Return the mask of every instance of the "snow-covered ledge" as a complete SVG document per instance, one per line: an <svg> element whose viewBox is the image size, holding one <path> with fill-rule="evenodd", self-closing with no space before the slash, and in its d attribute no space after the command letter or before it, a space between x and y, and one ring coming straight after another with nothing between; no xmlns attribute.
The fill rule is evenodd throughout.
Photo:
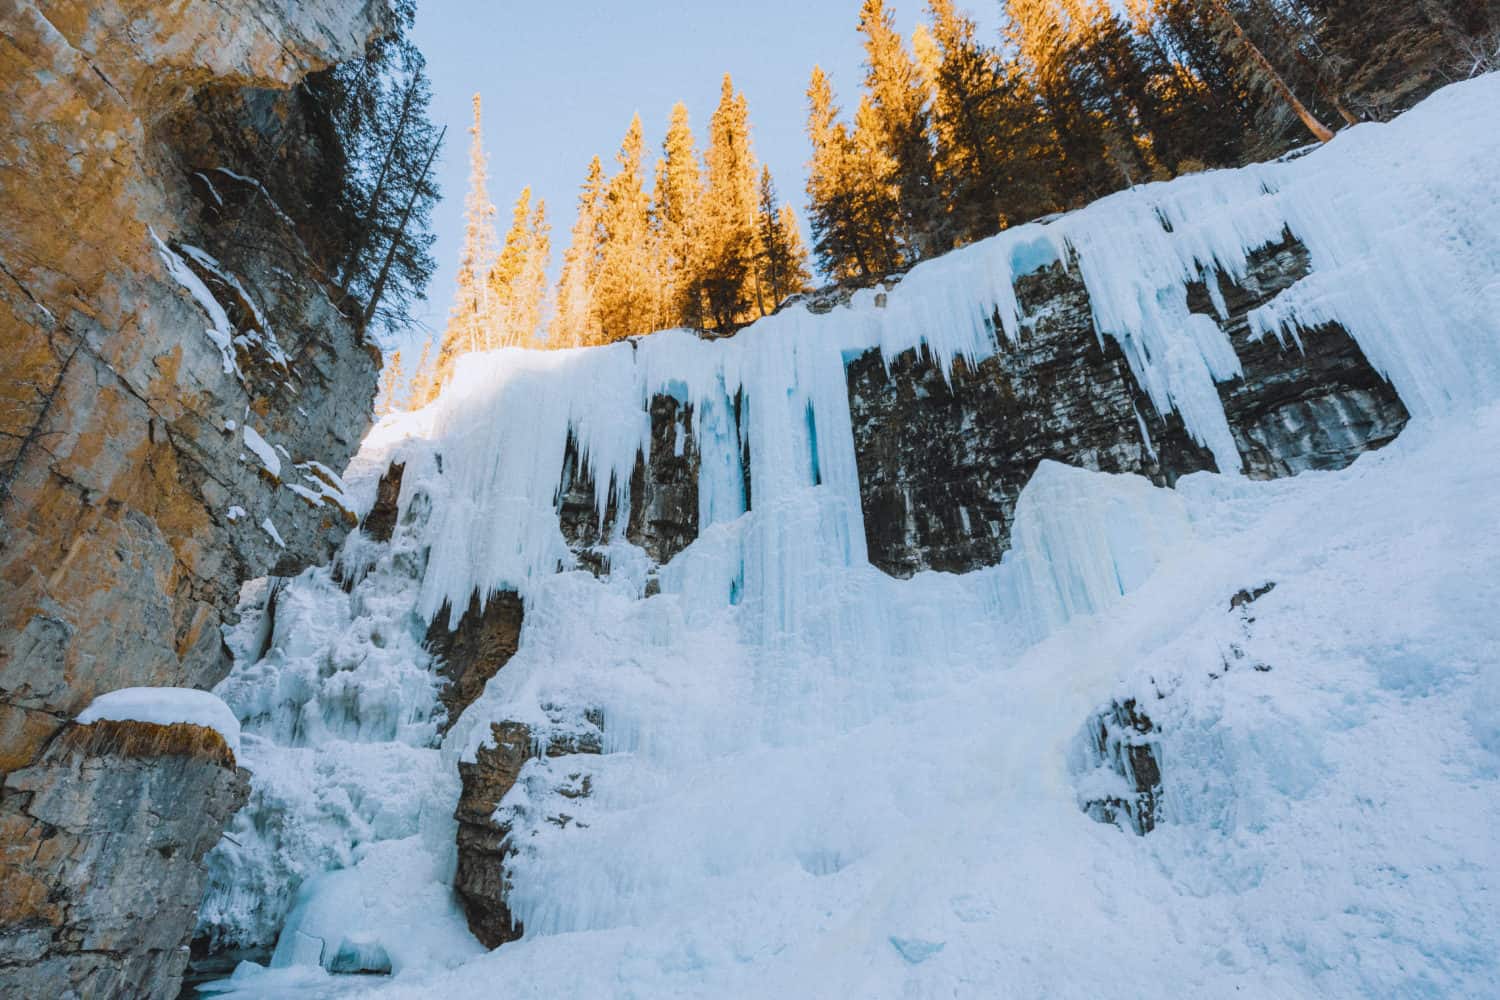
<svg viewBox="0 0 1500 1000"><path fill-rule="evenodd" d="M101 721L130 721L160 725L189 724L211 729L219 733L237 759L240 752L240 724L233 712L223 700L213 693L194 689L167 687L134 687L115 690L99 696L75 719L80 725Z"/></svg>

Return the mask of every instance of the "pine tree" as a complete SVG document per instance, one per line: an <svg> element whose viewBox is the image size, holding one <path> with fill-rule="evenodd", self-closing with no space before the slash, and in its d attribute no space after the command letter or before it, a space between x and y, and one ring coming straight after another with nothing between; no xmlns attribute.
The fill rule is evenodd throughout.
<svg viewBox="0 0 1500 1000"><path fill-rule="evenodd" d="M1283 77L1272 65L1261 50L1250 38L1224 0L1200 0L1209 14L1218 20L1225 35L1225 47L1243 61L1246 73L1256 86L1276 95L1292 112L1319 142L1329 142L1334 134L1295 95Z"/></svg>
<svg viewBox="0 0 1500 1000"><path fill-rule="evenodd" d="M340 188L323 206L327 224L320 227L340 254L332 268L338 282L340 307L365 327L375 324L392 331L412 325L410 305L425 297L425 287L434 269L430 216L439 194L430 169L444 135L428 118L431 90L422 55L405 35L412 23L412 8L404 3L397 6L387 32L369 41L364 56L308 78L304 91L327 115L347 161Z"/></svg>
<svg viewBox="0 0 1500 1000"><path fill-rule="evenodd" d="M926 83L894 25L893 15L885 9L883 0L863 0L859 29L865 37L866 69L865 85L870 104L869 124L874 144L883 152L887 166L880 180L894 189L898 218L896 226L906 262L922 259L948 247L947 221L936 182Z"/></svg>
<svg viewBox="0 0 1500 1000"><path fill-rule="evenodd" d="M520 333L519 345L538 346L546 303L547 289L547 272L551 259L551 228L547 218L545 201L539 199L531 217L529 229L530 252L515 286L512 307L515 327Z"/></svg>
<svg viewBox="0 0 1500 1000"><path fill-rule="evenodd" d="M695 255L694 246L700 225L698 217L702 198L702 184L696 147L685 105L679 102L673 107L661 158L657 163L652 212L662 284L662 315L659 325L665 327L677 325L700 326L704 310L697 293L699 286L691 270Z"/></svg>
<svg viewBox="0 0 1500 1000"><path fill-rule="evenodd" d="M908 254L914 251L910 241L903 240L903 219L899 199L899 187L890 181L901 167L889 150L882 114L878 111L871 96L864 93L857 109L845 168L852 195L853 219L860 259L868 262L872 278L888 275L915 262Z"/></svg>
<svg viewBox="0 0 1500 1000"><path fill-rule="evenodd" d="M418 363L412 375L409 389L401 408L408 411L426 405L433 396L432 386L434 377L431 354L433 342L430 337L424 340Z"/></svg>
<svg viewBox="0 0 1500 1000"><path fill-rule="evenodd" d="M604 342L594 295L602 241L602 218L605 206L605 186L602 164L597 156L591 160L580 195L576 220L564 258L557 294L557 306L549 332L548 346L567 348Z"/></svg>
<svg viewBox="0 0 1500 1000"><path fill-rule="evenodd" d="M480 94L473 96L473 116L469 187L465 202L466 220L465 240L460 261L454 307L438 353L436 374L430 391L434 396L451 377L456 359L463 354L489 347L494 317L487 279L496 259L494 221L495 210L487 191L487 157L483 149L481 102Z"/></svg>
<svg viewBox="0 0 1500 1000"><path fill-rule="evenodd" d="M814 68L807 93L810 108L807 130L812 146L807 189L815 255L823 272L837 281L868 281L894 270L898 256L893 226L896 211L892 192L882 178L889 168L883 153L872 141L868 120L868 101L862 102L860 117L867 124L853 135L840 119L831 86L821 67Z"/></svg>
<svg viewBox="0 0 1500 1000"><path fill-rule="evenodd" d="M604 339L610 341L651 331L657 312L657 288L651 260L649 205L643 182L643 138L640 117L635 115L616 158L620 169L607 185L602 217L603 243L595 289L595 301Z"/></svg>
<svg viewBox="0 0 1500 1000"><path fill-rule="evenodd" d="M1049 138L1039 114L1036 96L1019 71L977 41L974 21L958 14L951 0L929 0L930 31L920 28L913 47L932 90L938 173L948 206L954 240L962 243L990 235L1005 226L1033 218L1059 207L1048 183Z"/></svg>
<svg viewBox="0 0 1500 1000"><path fill-rule="evenodd" d="M386 416L402 408L398 400L404 380L401 362L401 353L399 348L389 356L385 364L376 403L376 416Z"/></svg>
<svg viewBox="0 0 1500 1000"><path fill-rule="evenodd" d="M779 203L770 168L763 166L759 186L759 206L757 220L758 256L756 274L757 305L762 317L775 309L787 296L804 290L809 277L806 268L806 251L801 242L794 213L789 205Z"/></svg>
<svg viewBox="0 0 1500 1000"><path fill-rule="evenodd" d="M747 101L742 94L736 94L729 74L724 75L720 102L711 120L709 142L706 153L707 185L703 199L702 228L697 244L698 253L693 269L706 314L720 332L733 329L752 304L752 285L755 253L756 181L755 163L750 143Z"/></svg>
<svg viewBox="0 0 1500 1000"><path fill-rule="evenodd" d="M809 253L802 237L801 228L795 211L791 204L783 203L778 210L782 244L785 248L786 262L785 295L792 295L809 291L812 287L812 275L809 265Z"/></svg>
<svg viewBox="0 0 1500 1000"><path fill-rule="evenodd" d="M536 335L545 295L545 272L550 252L550 240L545 219L545 205L539 201L533 213L530 204L531 191L529 186L522 191L513 209L512 220L502 249L488 278L490 299L494 313L492 347L524 346L530 344Z"/></svg>

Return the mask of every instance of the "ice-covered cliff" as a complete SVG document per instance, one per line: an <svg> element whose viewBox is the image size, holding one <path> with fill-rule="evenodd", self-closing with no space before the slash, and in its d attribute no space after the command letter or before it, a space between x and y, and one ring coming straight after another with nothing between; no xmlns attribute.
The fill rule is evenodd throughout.
<svg viewBox="0 0 1500 1000"><path fill-rule="evenodd" d="M1500 928L1500 663L1496 440L1500 403L1500 77L1450 87L1391 125L1357 127L1307 156L1139 188L948 255L822 315L797 305L720 342L672 331L592 350L469 356L435 405L380 425L344 477L367 519L332 566L246 589L231 675L218 689L239 715L254 797L213 855L200 939L214 949L263 949L223 987L247 995L354 989L391 995L673 996L1394 995L1486 994L1500 985L1491 943ZM394 973L386 980L328 978L355 971Z"/></svg>

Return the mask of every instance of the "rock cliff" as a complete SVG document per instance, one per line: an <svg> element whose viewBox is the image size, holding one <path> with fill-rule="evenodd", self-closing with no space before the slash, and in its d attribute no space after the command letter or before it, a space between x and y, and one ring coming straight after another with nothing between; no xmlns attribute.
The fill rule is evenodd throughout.
<svg viewBox="0 0 1500 1000"><path fill-rule="evenodd" d="M4 7L0 67L5 123L0 149L0 330L0 610L0 813L13 848L51 844L20 869L12 852L0 874L0 983L42 973L90 995L170 995L186 955L178 956L202 880L197 863L245 792L231 761L208 765L194 753L119 754L81 736L69 720L101 692L136 684L207 687L229 668L218 626L232 614L240 580L325 561L349 525L326 468L342 468L366 428L379 357L324 291L310 217L320 184L341 167L295 84L307 74L359 52L384 15L380 0L215 4L19 0ZM152 930L110 937L78 915L138 883L151 890L121 910ZM115 810L121 796L162 812L182 846L161 849ZM108 829L113 868L90 867ZM76 840L76 849L57 850L59 831Z"/></svg>
<svg viewBox="0 0 1500 1000"><path fill-rule="evenodd" d="M959 572L997 563L1008 548L1017 497L1043 458L1098 471L1137 473L1167 486L1189 472L1216 468L1211 454L1186 434L1178 416L1159 417L1113 339L1099 336L1093 324L1087 291L1076 275L1057 264L1021 277L1015 287L1023 315L1022 337L971 369L960 362L950 377L910 351L887 362L875 351L856 359L847 371L870 562L896 576L928 569ZM1295 345L1252 336L1246 315L1309 273L1306 250L1289 239L1256 251L1243 283L1189 288L1189 306L1221 323L1241 362L1243 376L1217 386L1247 476L1267 480L1311 469L1341 469L1365 451L1392 441L1407 421L1407 411L1391 386L1374 371L1348 333L1334 325L1310 331Z"/></svg>

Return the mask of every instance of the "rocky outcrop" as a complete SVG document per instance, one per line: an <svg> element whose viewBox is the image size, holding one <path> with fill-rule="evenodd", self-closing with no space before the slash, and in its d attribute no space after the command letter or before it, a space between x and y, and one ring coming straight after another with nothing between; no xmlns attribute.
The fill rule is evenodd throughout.
<svg viewBox="0 0 1500 1000"><path fill-rule="evenodd" d="M1008 547L1017 498L1043 458L1100 471L1137 473L1168 487L1186 473L1215 468L1212 456L1190 438L1176 414L1159 417L1114 341L1095 333L1086 289L1075 273L1054 265L1021 277L1015 285L1023 319L1021 337L971 369L960 361L949 377L913 351L891 359L889 373L879 352L869 352L848 365L848 384L870 562L893 575L906 576L925 569L959 572L997 563ZM1366 450L1383 446L1403 428L1408 414L1392 388L1372 369L1348 333L1333 325L1303 334L1300 347L1252 337L1246 315L1309 272L1306 249L1289 240L1254 252L1244 284L1219 283L1228 316L1218 318L1207 287L1190 288L1189 307L1218 319L1241 359L1245 377L1218 386L1248 476L1270 478L1312 469L1341 469Z"/></svg>
<svg viewBox="0 0 1500 1000"><path fill-rule="evenodd" d="M1098 822L1116 824L1142 836L1152 831L1163 818L1163 727L1152 719L1140 704L1143 699L1162 704L1177 693L1170 683L1164 691L1152 680L1150 694L1113 699L1088 719L1080 736L1081 758L1078 765L1080 809ZM1276 588L1274 580L1243 589L1232 596L1228 608L1239 636L1229 642L1219 661L1207 670L1207 681L1216 682L1230 671L1247 667L1260 674L1273 669L1247 652L1254 622L1251 605Z"/></svg>
<svg viewBox="0 0 1500 1000"><path fill-rule="evenodd" d="M1162 779L1155 739L1160 730L1133 699L1112 702L1092 717L1088 723L1087 762L1095 774L1106 774L1118 779L1107 788L1086 793L1081 803L1082 810L1096 821L1126 825L1139 836L1150 832L1158 823Z"/></svg>
<svg viewBox="0 0 1500 1000"><path fill-rule="evenodd" d="M399 513L399 501L405 468L404 463L392 463L381 477L377 485L376 500L364 519L361 526L366 535L376 542L389 542L393 536Z"/></svg>
<svg viewBox="0 0 1500 1000"><path fill-rule="evenodd" d="M52 858L52 868L33 865L26 877L47 885L47 894L7 894L6 927L51 926L55 915L84 913L114 892L114 868L79 870L48 845L57 839L29 817L37 802L71 802L74 816L108 817L115 806L105 797L135 783L155 796L160 823L183 823L182 844L216 840L229 810L218 778L186 780L169 798L164 775L186 767L167 757L134 757L122 777L114 766L67 763L69 720L101 692L139 684L208 687L228 668L218 625L232 614L240 580L322 562L350 526L322 467L339 468L348 460L367 424L378 359L339 311L321 282L321 249L306 242L320 185L340 164L300 96L286 90L330 62L358 53L383 14L378 0L312 0L301 4L253 4L234 0L212 5L19 0L0 11L0 820L20 838L1 878L16 877L15 857ZM169 940L174 950L191 922L196 890L186 879L144 863L159 856L165 866L200 850L173 850L172 859L149 851L135 876L162 889L130 903L137 937L57 933L31 959L51 970L58 982L135 982L124 994L151 995L149 950ZM78 857L94 857L93 837L124 853L145 826L111 831L103 821L76 827Z"/></svg>
<svg viewBox="0 0 1500 1000"><path fill-rule="evenodd" d="M438 673L447 681L438 694L446 711L446 719L439 730L444 733L482 693L487 682L508 662L518 649L524 617L524 604L514 591L501 591L489 595L482 607L478 593L473 594L456 628L448 629L450 610L446 604L429 626L425 645L434 654Z"/></svg>
<svg viewBox="0 0 1500 1000"><path fill-rule="evenodd" d="M161 726L126 722L97 722L86 726L68 725L35 764L8 775L5 787L7 808L0 816L0 855L5 861L0 883L0 992L15 997L56 996L174 998L188 958L187 942L205 876L201 861L248 794L247 772L236 769L232 753L216 731L190 725Z"/></svg>
<svg viewBox="0 0 1500 1000"><path fill-rule="evenodd" d="M650 404L651 440L649 457L638 455L631 479L625 539L644 549L655 565L663 565L695 539L698 533L698 483L699 455L692 429L692 408L669 395L656 394ZM574 441L569 438L558 498L560 527L581 565L599 575L609 571L602 547L616 532L618 513L612 499L601 522L595 502L595 483Z"/></svg>
<svg viewBox="0 0 1500 1000"><path fill-rule="evenodd" d="M472 933L489 949L520 938L524 930L507 905L509 886L504 863L513 849L510 826L495 815L501 801L517 781L526 762L536 756L560 757L572 754L600 754L602 747L597 716L589 717L594 731L580 735L550 739L540 748L527 725L511 721L491 724L492 742L480 747L473 763L459 763L462 792L456 812L458 860L454 883ZM566 798L574 798L591 794L586 775L578 785L560 791ZM548 817L564 826L571 817Z"/></svg>

